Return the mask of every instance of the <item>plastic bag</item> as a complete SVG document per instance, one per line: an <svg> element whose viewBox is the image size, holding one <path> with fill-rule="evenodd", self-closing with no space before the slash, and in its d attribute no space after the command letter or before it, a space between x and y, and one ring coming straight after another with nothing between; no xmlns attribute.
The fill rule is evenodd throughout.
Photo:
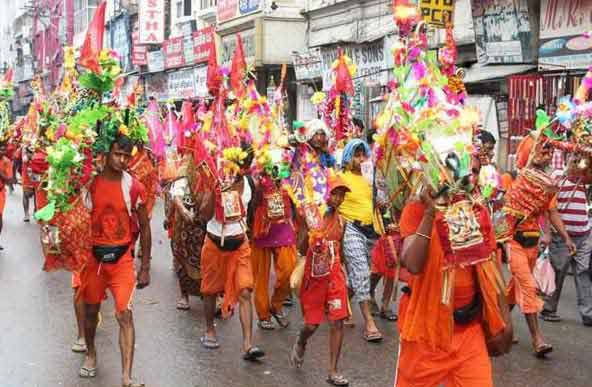
<svg viewBox="0 0 592 387"><path fill-rule="evenodd" d="M556 288L555 279L555 272L551 264L548 254L548 250L545 250L537 259L533 272L534 277L539 289L542 293L546 295L550 295L554 292Z"/></svg>

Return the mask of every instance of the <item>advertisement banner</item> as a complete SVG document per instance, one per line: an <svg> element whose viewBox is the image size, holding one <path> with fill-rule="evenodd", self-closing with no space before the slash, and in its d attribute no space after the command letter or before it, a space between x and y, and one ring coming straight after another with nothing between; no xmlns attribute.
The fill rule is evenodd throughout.
<svg viewBox="0 0 592 387"><path fill-rule="evenodd" d="M192 34L188 34L190 35L185 35L183 38L183 50L184 62L186 65L190 65L194 63L195 63L195 57L193 43L193 38Z"/></svg>
<svg viewBox="0 0 592 387"><path fill-rule="evenodd" d="M170 98L179 99L187 98L191 98L196 96L194 76L194 69L184 69L178 71L172 72L168 74L168 93Z"/></svg>
<svg viewBox="0 0 592 387"><path fill-rule="evenodd" d="M165 101L169 99L168 86L168 73L163 72L159 72L159 73L148 75L145 80L145 91L147 97L153 97L160 101Z"/></svg>
<svg viewBox="0 0 592 387"><path fill-rule="evenodd" d="M130 72L132 68L131 57L130 26L129 15L124 13L112 19L109 23L109 29L110 47L119 55L121 67L124 73Z"/></svg>
<svg viewBox="0 0 592 387"><path fill-rule="evenodd" d="M151 51L147 53L148 65L148 72L160 72L164 71L165 67L165 63L164 56L162 49L158 49L160 50Z"/></svg>
<svg viewBox="0 0 592 387"><path fill-rule="evenodd" d="M262 0L218 0L217 11L217 19L218 23L227 21L243 16L259 11L261 8Z"/></svg>
<svg viewBox="0 0 592 387"><path fill-rule="evenodd" d="M163 51L165 58L165 68L168 69L184 66L185 62L183 44L183 37L176 37L165 41L163 44Z"/></svg>
<svg viewBox="0 0 592 387"><path fill-rule="evenodd" d="M317 78L321 78L323 75L322 58L321 53L319 48L314 48L306 52L301 53L293 52L292 57L296 79L299 80L304 80Z"/></svg>
<svg viewBox="0 0 592 387"><path fill-rule="evenodd" d="M159 44L164 41L165 29L165 0L143 0L139 2L139 44Z"/></svg>
<svg viewBox="0 0 592 387"><path fill-rule="evenodd" d="M583 33L592 30L592 1L570 0L541 0L539 52L539 67L543 69L586 69L592 62L592 38L583 36Z"/></svg>
<svg viewBox="0 0 592 387"><path fill-rule="evenodd" d="M475 42L478 61L481 65L494 64L529 63L534 60L533 49L531 42L532 38L528 8L528 0L471 0L475 34Z"/></svg>
<svg viewBox="0 0 592 387"><path fill-rule="evenodd" d="M214 27L208 27L203 29L200 29L193 33L193 43L194 59L194 63L203 63L208 61L209 52L214 40Z"/></svg>
<svg viewBox="0 0 592 387"><path fill-rule="evenodd" d="M420 0L420 7L423 20L428 24L445 29L448 23L453 24L454 19L453 17L455 0Z"/></svg>

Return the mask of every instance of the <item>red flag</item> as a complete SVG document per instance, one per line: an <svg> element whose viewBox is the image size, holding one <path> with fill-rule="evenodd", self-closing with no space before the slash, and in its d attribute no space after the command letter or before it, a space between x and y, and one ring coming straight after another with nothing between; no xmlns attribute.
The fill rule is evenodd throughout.
<svg viewBox="0 0 592 387"><path fill-rule="evenodd" d="M336 69L334 70L336 74L335 88L338 93L344 93L353 96L355 92L352 78L347 65L344 53L342 48L338 48L338 64Z"/></svg>
<svg viewBox="0 0 592 387"><path fill-rule="evenodd" d="M230 84L231 88L234 92L235 96L239 97L243 95L245 91L244 80L246 76L246 69L247 67L244 55L242 40L239 33L237 37L236 47L233 56L231 68L230 80Z"/></svg>
<svg viewBox="0 0 592 387"><path fill-rule="evenodd" d="M214 97L218 95L221 85L222 81L218 66L217 60L216 45L214 40L212 40L210 49L209 53L207 75L207 84L208 92Z"/></svg>
<svg viewBox="0 0 592 387"><path fill-rule="evenodd" d="M10 68L5 72L4 77L4 82L8 83L12 82L13 78L14 71L13 68Z"/></svg>
<svg viewBox="0 0 592 387"><path fill-rule="evenodd" d="M103 40L105 21L105 17L106 1L103 1L96 10L92 20L88 28L87 32L80 54L79 64L84 67L98 74L101 72L100 65L98 59L99 54L103 47Z"/></svg>

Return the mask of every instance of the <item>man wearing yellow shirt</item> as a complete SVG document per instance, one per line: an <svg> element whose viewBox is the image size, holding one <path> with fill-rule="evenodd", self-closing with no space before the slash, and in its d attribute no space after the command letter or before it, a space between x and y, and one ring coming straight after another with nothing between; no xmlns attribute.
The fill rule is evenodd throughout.
<svg viewBox="0 0 592 387"><path fill-rule="evenodd" d="M346 221L343 239L343 251L347 267L349 288L353 293L353 302L359 303L362 315L365 320L365 329L364 338L369 342L378 342L382 340L382 335L376 326L370 310L370 273L371 251L378 238L373 226L374 211L372 182L362 174L362 164L370 155L370 149L367 143L359 139L352 139L346 144L342 158L342 166L344 170L340 175L345 184L350 188L350 192L346 193L344 201L338 210Z"/></svg>

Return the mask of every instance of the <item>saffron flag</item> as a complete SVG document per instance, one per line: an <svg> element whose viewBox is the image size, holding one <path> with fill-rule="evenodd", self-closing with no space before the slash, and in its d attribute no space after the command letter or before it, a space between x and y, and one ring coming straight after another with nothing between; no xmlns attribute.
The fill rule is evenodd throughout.
<svg viewBox="0 0 592 387"><path fill-rule="evenodd" d="M81 48L79 63L81 66L86 68L97 74L101 73L101 68L98 60L99 54L103 47L103 40L105 24L105 17L106 1L102 1L96 10L92 20L88 28L84 42Z"/></svg>
<svg viewBox="0 0 592 387"><path fill-rule="evenodd" d="M215 40L213 38L211 44L209 53L207 73L207 84L208 92L214 97L218 95L222 83L222 79L219 70L217 60L217 56Z"/></svg>
<svg viewBox="0 0 592 387"><path fill-rule="evenodd" d="M244 80L246 76L246 69L247 67L244 55L242 40L240 34L237 34L237 40L235 50L233 56L231 67L230 81L231 89L233 90L236 97L240 97L245 94L245 89Z"/></svg>

